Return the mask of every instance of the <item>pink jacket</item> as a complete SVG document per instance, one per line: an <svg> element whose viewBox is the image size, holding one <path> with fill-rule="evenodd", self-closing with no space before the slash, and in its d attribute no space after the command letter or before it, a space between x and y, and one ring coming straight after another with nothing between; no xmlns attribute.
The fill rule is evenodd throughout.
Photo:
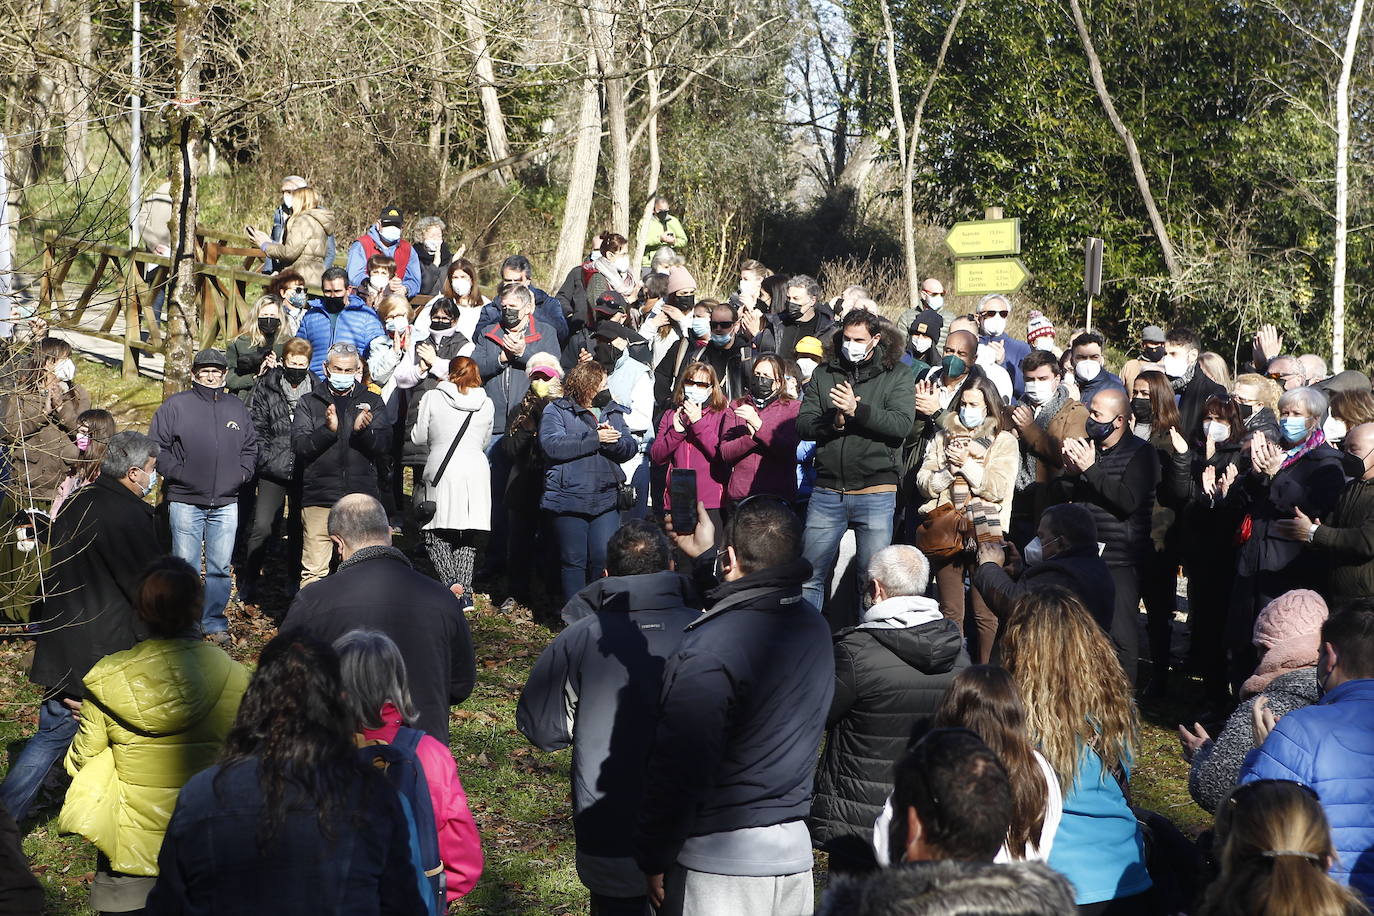
<svg viewBox="0 0 1374 916"><path fill-rule="evenodd" d="M650 456L652 463L669 466L669 480L673 468L691 469L696 471L698 500L708 509L720 509L728 469L723 468L718 459L720 434L724 412L705 409L700 419L681 433L674 429L673 421L678 411L674 407L663 414L657 436L651 447ZM666 492L663 507L670 508Z"/></svg>
<svg viewBox="0 0 1374 916"><path fill-rule="evenodd" d="M436 822L440 855L445 866L447 897L449 903L471 892L481 874L484 863L480 840L451 751L432 736L424 735L419 741L417 754L427 780ZM399 711L388 702L381 711L383 723L381 728L364 730L365 737L391 743L403 721Z"/></svg>
<svg viewBox="0 0 1374 916"><path fill-rule="evenodd" d="M737 502L756 494L772 494L790 501L796 498L797 482L797 449L800 439L796 423L800 408L800 399L776 400L759 410L760 428L756 434L750 434L748 427L738 418L733 406L726 411L724 430L719 446L719 455L730 474L726 492L729 499Z"/></svg>

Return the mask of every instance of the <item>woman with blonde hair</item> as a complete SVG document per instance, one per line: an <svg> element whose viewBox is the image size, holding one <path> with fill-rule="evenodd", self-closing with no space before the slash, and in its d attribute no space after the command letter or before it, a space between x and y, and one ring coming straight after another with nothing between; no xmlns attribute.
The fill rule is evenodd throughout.
<svg viewBox="0 0 1374 916"><path fill-rule="evenodd" d="M1198 358L1198 366L1207 377L1211 379L1223 388L1229 390L1231 385L1228 367L1223 357L1215 352L1208 351L1200 354Z"/></svg>
<svg viewBox="0 0 1374 916"><path fill-rule="evenodd" d="M1279 435L1278 426L1278 403L1282 390L1274 380L1255 373L1245 373L1237 376L1232 390L1246 430L1262 432L1272 441L1277 441Z"/></svg>
<svg viewBox="0 0 1374 916"><path fill-rule="evenodd" d="M334 233L335 217L331 210L321 206L317 192L308 186L283 193L283 207L290 210L291 215L286 221L282 242L273 242L268 234L250 226L246 231L256 245L281 269L290 268L298 271L309 286L318 287L327 265L325 259L330 237Z"/></svg>
<svg viewBox="0 0 1374 916"><path fill-rule="evenodd" d="M252 390L258 379L269 370L279 366L284 344L291 335L283 327L283 312L281 300L271 295L264 295L257 300L242 333L229 343L226 354L228 363L227 388L247 405Z"/></svg>
<svg viewBox="0 0 1374 916"><path fill-rule="evenodd" d="M1145 864L1143 836L1122 788L1127 785L1139 737L1139 722L1130 684L1108 637L1075 595L1060 587L1047 587L1021 597L1005 623L1000 644L1003 666L1011 673L1025 709L1028 735L1057 774L1063 797L1063 813L1047 864L1074 883L1079 912L1128 916L1151 913L1149 893L1152 883Z"/></svg>
<svg viewBox="0 0 1374 916"><path fill-rule="evenodd" d="M1219 850L1220 874L1205 894L1198 916L1368 916L1370 911L1349 889L1340 885L1326 873L1335 856L1327 819L1315 792L1301 783L1264 779L1238 786L1218 809L1215 830L1215 846Z"/></svg>

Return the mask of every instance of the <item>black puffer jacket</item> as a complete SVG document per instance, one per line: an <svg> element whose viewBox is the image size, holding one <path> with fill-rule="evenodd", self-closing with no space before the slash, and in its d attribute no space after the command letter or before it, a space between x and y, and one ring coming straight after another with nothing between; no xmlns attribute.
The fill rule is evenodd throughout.
<svg viewBox="0 0 1374 916"><path fill-rule="evenodd" d="M249 408L258 439L257 471L259 475L278 483L290 483L293 479L295 467L295 455L292 445L292 427L296 405L291 403L284 389L283 370L279 367L268 371L253 388L249 400Z"/></svg>
<svg viewBox="0 0 1374 916"><path fill-rule="evenodd" d="M1143 562L1151 550L1151 522L1160 472L1158 455L1154 447L1128 431L1114 446L1107 448L1097 446L1093 464L1083 473L1067 473L1051 483L1052 502L1080 502L1090 510L1097 525L1097 539L1106 545L1101 557L1112 567L1135 566Z"/></svg>
<svg viewBox="0 0 1374 916"><path fill-rule="evenodd" d="M886 600L865 612L866 624L837 633L835 648L836 686L828 720L828 739L820 766L809 824L814 844L823 849L844 837L870 838L874 821L891 789L892 767L916 732L932 718L955 674L970 663L957 625L943 617L935 600L922 597L899 597Z"/></svg>
<svg viewBox="0 0 1374 916"><path fill-rule="evenodd" d="M1075 912L1073 889L1065 878L1042 863L1030 862L999 864L947 860L907 863L866 875L835 875L815 916L885 916L892 913L1014 913L1023 916L1064 916Z"/></svg>
<svg viewBox="0 0 1374 916"><path fill-rule="evenodd" d="M374 460L389 449L392 433L382 398L357 384L347 393L337 393L322 382L299 400L293 422L292 443L304 480L302 505L306 507L330 507L345 495L357 492L379 497L378 479ZM374 418L369 426L361 430L353 429L358 412L366 404ZM327 423L327 411L331 403L335 407L338 419L336 431L330 432Z"/></svg>

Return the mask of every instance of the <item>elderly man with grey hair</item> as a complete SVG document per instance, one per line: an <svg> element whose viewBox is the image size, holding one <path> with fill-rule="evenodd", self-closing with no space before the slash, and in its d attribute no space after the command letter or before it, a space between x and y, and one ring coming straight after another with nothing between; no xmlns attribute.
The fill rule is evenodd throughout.
<svg viewBox="0 0 1374 916"><path fill-rule="evenodd" d="M101 657L133 647L141 635L132 604L146 567L163 552L148 497L155 485L159 444L139 432L123 431L110 438L98 477L69 498L50 527L51 556L43 583L44 617L37 639L30 679L44 691L36 731L10 768L0 789L0 801L17 822L24 819L51 765L64 755L79 725L72 714L86 694L81 678Z"/></svg>
<svg viewBox="0 0 1374 916"><path fill-rule="evenodd" d="M466 250L466 246L460 246L456 251L451 248L445 236L447 227L443 220L436 216L424 216L417 220L412 229L413 246L420 266L421 278L419 296L440 296L444 294L444 284L453 259L462 256Z"/></svg>
<svg viewBox="0 0 1374 916"><path fill-rule="evenodd" d="M814 845L830 853L831 872L860 871L872 865L871 828L891 789L892 762L901 756L913 734L931 720L955 674L970 664L958 625L943 616L937 600L925 596L930 577L929 562L919 549L908 545L892 545L877 552L869 563L865 607L859 626L839 632L835 646L836 685L827 723L827 740L819 770L809 824Z"/></svg>
<svg viewBox="0 0 1374 916"><path fill-rule="evenodd" d="M379 500L368 494L347 494L328 510L328 536L342 558L336 573L302 588L290 605L281 633L304 633L331 643L355 629L375 630L389 636L398 646L408 674L411 694L418 716L414 725L448 745L449 708L467 699L475 683L475 663L469 626L455 595L439 582L414 570L403 552L392 546L388 515Z"/></svg>
<svg viewBox="0 0 1374 916"><path fill-rule="evenodd" d="M996 363L1004 368L1010 376L1015 397L1019 399L1024 394L1024 381L1019 363L1031 352L1030 345L1022 340L1009 336L1005 333L1013 308L1010 298L1002 294L990 294L981 299L975 309L979 324L979 347L989 347L997 356Z"/></svg>

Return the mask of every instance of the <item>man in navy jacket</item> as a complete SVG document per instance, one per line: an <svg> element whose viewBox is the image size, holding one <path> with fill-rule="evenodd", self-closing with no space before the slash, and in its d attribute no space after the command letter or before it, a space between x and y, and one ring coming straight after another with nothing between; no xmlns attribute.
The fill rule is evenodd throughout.
<svg viewBox="0 0 1374 916"><path fill-rule="evenodd" d="M532 285L532 265L524 255L511 255L503 261L501 271L502 275L501 290L507 289L511 286L521 286L529 290L534 302L534 315L536 320L547 325L554 331L560 349L566 344L571 333L562 303L558 298ZM500 295L487 304L479 315L477 326L478 334L498 323L501 317Z"/></svg>
<svg viewBox="0 0 1374 916"><path fill-rule="evenodd" d="M1025 341L1010 337L1004 332L1013 307L1009 298L1001 294L989 294L980 300L977 313L981 333L979 337L979 345L1001 345L1003 356L999 363L1010 375L1015 397L1019 399L1024 394L1024 381L1020 367L1021 360L1030 353L1030 346Z"/></svg>
<svg viewBox="0 0 1374 916"><path fill-rule="evenodd" d="M811 569L801 557L801 524L782 501L765 497L741 503L727 528L721 566L725 582L707 595L709 610L694 621L664 671L659 718L640 811L635 856L647 878L651 902L681 913L685 902L691 911L758 914L812 912L813 904L811 841L806 825L819 749L834 688L834 658L828 623L802 599L801 588ZM698 526L691 551L701 554L708 522Z"/></svg>
<svg viewBox="0 0 1374 916"><path fill-rule="evenodd" d="M172 395L157 409L149 433L159 444L158 468L167 483L164 493L169 506L173 552L199 570L205 560L205 589L202 627L204 632L226 642L228 625L224 612L230 593L230 564L238 523L238 497L240 489L255 476L258 436L245 404L225 388L228 360L222 351L208 348L197 353L192 362L193 390Z"/></svg>

